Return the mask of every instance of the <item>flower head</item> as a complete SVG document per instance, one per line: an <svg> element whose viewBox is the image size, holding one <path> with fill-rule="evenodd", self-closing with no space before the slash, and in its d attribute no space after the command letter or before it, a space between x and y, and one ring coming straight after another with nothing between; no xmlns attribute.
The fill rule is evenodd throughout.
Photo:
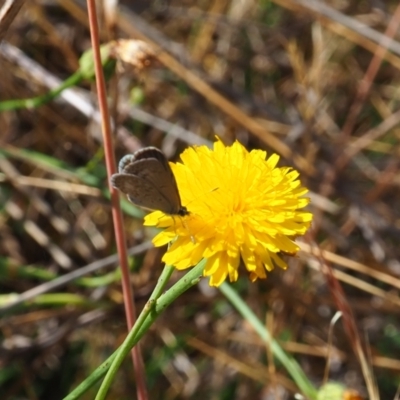
<svg viewBox="0 0 400 400"><path fill-rule="evenodd" d="M271 271L275 264L283 268L288 267L278 253L283 252L293 254L300 250L293 240L296 236L303 235L311 224L312 214L301 210L309 203L309 199L302 196L309 191L299 183L298 172L288 167L277 168L279 156L275 154L266 159L266 152L259 150L248 151L237 141L228 148L218 139L212 149L202 146L188 148L181 155L182 163L171 164L177 182L183 205L187 207L189 214L183 217L170 215L157 211L148 215L145 220L145 225L154 225L165 229L152 240L155 245L160 246L173 241L168 250L163 257L163 261L180 269L185 269L196 264L203 258L207 259L203 275L210 276L210 285L219 286L228 276L231 282L236 281L238 277L238 269L241 259L249 273L251 281L261 278L266 278L266 271Z"/></svg>

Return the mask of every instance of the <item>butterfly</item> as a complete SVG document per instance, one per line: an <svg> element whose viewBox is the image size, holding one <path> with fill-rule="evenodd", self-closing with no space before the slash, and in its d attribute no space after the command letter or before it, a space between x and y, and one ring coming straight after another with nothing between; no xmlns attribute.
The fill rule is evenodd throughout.
<svg viewBox="0 0 400 400"><path fill-rule="evenodd" d="M119 173L113 174L111 178L111 182L112 186L127 195L128 199L136 205L149 210L159 210L167 214L184 216L189 214L188 210L182 205L176 181L171 168L164 154L158 149L154 147L146 147L132 154L126 155L120 160L118 168Z"/></svg>

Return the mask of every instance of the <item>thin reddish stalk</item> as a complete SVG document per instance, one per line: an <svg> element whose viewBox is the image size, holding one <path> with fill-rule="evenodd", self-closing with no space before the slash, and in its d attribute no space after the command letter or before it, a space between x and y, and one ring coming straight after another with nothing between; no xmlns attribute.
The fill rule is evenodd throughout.
<svg viewBox="0 0 400 400"><path fill-rule="evenodd" d="M99 43L98 26L97 22L95 0L87 0L88 13L94 59L97 92L98 96L104 146L107 172L109 177L116 172L114 152L111 130L110 117L106 97L106 89L101 60ZM121 267L122 283L126 318L127 322L128 330L132 328L136 319L136 312L133 300L133 292L131 287L125 236L123 226L123 221L118 192L111 186L109 180L109 186L111 195L112 211L112 216L114 223L116 243ZM144 377L144 368L139 346L135 346L131 353L135 371L135 376L137 387L137 396L139 400L146 400L148 397Z"/></svg>
<svg viewBox="0 0 400 400"><path fill-rule="evenodd" d="M360 112L368 94L370 91L372 84L381 65L385 54L392 40L398 29L400 22L400 4L399 4L391 20L385 33L385 38L380 45L375 53L363 78L360 83L356 97L350 109L343 127L340 139L341 143L349 138L356 122L357 117ZM336 163L337 166L340 170L348 161L348 157L344 155L345 156L340 157Z"/></svg>
<svg viewBox="0 0 400 400"><path fill-rule="evenodd" d="M364 376L367 388L371 399L379 400L379 394L376 386L374 383L373 372L370 364L365 354L362 341L358 329L351 307L340 283L334 275L330 263L323 257L321 248L315 245L319 252L314 255L319 261L323 272L325 276L336 306L342 313L343 322L346 333L351 343L356 356L358 357ZM310 240L309 244L312 244Z"/></svg>
<svg viewBox="0 0 400 400"><path fill-rule="evenodd" d="M384 57L393 37L396 33L399 27L400 21L400 4L399 4L385 32L385 38L377 49L361 82L358 89L355 100L351 106L345 122L342 129L338 142L342 148L346 145L345 142L348 141L354 127L357 117L360 112ZM345 167L350 160L355 154L349 156L347 152L342 152L337 158L333 166L327 169L322 182L319 194L325 197L329 197L332 193L334 188L334 183L338 175ZM322 218L323 210L314 213L314 229L313 234L316 235Z"/></svg>

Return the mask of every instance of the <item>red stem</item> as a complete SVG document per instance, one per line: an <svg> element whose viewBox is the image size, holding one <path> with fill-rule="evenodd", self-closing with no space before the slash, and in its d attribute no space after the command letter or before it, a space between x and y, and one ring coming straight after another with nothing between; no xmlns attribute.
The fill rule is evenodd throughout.
<svg viewBox="0 0 400 400"><path fill-rule="evenodd" d="M111 130L109 110L107 104L106 89L101 60L100 52L98 28L95 0L87 0L88 13L91 35L95 69L96 85L101 116L101 123L105 153L105 157L107 172L109 177L116 172L114 152ZM131 287L125 236L124 232L122 212L121 211L118 192L110 185L110 180L108 180L111 195L112 215L115 229L115 236L121 269L122 277L122 285L126 317L128 330L132 328L136 319L136 312L133 300L133 292ZM135 373L137 388L137 396L139 400L146 400L148 399L144 376L144 367L139 346L135 346L131 352Z"/></svg>

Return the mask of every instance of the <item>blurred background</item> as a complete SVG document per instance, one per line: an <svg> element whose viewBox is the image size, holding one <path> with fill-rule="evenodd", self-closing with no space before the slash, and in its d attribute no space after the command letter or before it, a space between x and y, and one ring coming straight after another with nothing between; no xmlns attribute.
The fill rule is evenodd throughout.
<svg viewBox="0 0 400 400"><path fill-rule="evenodd" d="M320 387L329 353L328 377L367 398L365 381L351 341L341 320L334 325L331 343L329 339L330 322L339 308L340 284L359 332L365 343L381 399L394 399L400 382L400 249L400 160L399 131L400 7L397 1L363 0L303 0L105 1L97 1L102 43L121 38L145 40L155 50L152 62L139 67L120 60L108 75L109 104L114 126L116 159L150 144L163 150L170 160L178 161L180 152L191 144L211 144L217 134L227 145L238 139L248 149L258 148L281 154L280 166L294 166L301 174L302 184L309 187L314 223L304 242L326 251L323 256L311 256L306 247L296 257L288 258L288 271L274 270L265 281L250 284L245 274L234 286L283 347L298 360L309 379ZM85 1L72 0L35 0L31 1L0 1L0 39L0 174L0 383L2 399L62 399L119 346L127 334L119 272L115 268L117 260L105 259L116 252L94 81L79 73L81 55L91 47ZM151 399L292 399L297 389L283 368L270 362L269 349L219 292L202 283L182 296L160 318L141 343ZM142 227L143 212L123 201L128 246L138 253L131 258L132 283L139 312L153 290L162 267L160 259L165 249L154 249L148 243L155 231ZM109 399L135 399L131 359L125 362L110 392ZM63 84L68 88L55 96L43 96ZM53 288L45 284L66 276L64 284ZM21 7L15 18L7 11L10 4ZM327 280L324 267L338 280L336 286ZM14 308L4 307L10 299L20 301ZM84 276L73 280L73 272L85 270ZM82 398L93 399L95 388ZM35 102L19 102L40 96ZM30 296L18 297L29 290Z"/></svg>

